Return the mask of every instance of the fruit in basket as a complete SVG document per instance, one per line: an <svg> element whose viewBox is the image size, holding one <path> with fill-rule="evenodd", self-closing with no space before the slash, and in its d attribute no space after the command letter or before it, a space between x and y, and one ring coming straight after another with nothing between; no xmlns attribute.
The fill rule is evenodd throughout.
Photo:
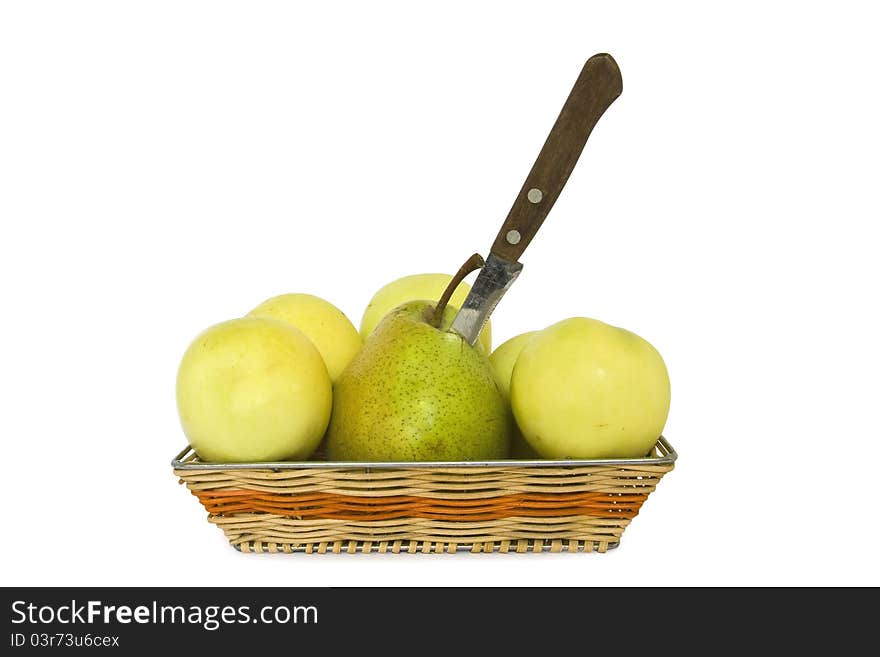
<svg viewBox="0 0 880 657"><path fill-rule="evenodd" d="M345 314L335 306L322 298L313 295L300 293L292 293L279 295L266 300L249 312L247 316L272 318L284 321L301 330L315 345L325 362L331 381L335 381L343 370L362 346L362 341L357 330Z"/></svg>
<svg viewBox="0 0 880 657"><path fill-rule="evenodd" d="M224 322L210 327L197 336L188 347L179 366L177 377L177 405L184 432L193 448L203 460L218 462L258 462L307 458L317 447L327 427L332 404L331 381L321 355L305 334L280 320L252 317L245 317Z"/></svg>
<svg viewBox="0 0 880 657"><path fill-rule="evenodd" d="M403 303L416 300L435 300L439 298L453 277L443 273L427 273L405 276L395 280L382 287L372 297L362 317L360 328L361 336L365 341L386 314ZM465 282L460 282L448 303L458 310L470 291L470 286ZM487 322L480 335L479 339L487 354L491 352L491 322Z"/></svg>
<svg viewBox="0 0 880 657"><path fill-rule="evenodd" d="M520 353L527 343L538 332L530 331L511 338L500 345L491 353L489 360L498 384L499 388L507 399L509 399L511 375L516 361Z"/></svg>
<svg viewBox="0 0 880 657"><path fill-rule="evenodd" d="M521 350L536 333L536 331L530 331L509 339L497 347L488 358L498 385L508 404L510 396L510 384L513 368ZM540 457L525 439L513 421L510 456L516 459L535 459Z"/></svg>
<svg viewBox="0 0 880 657"><path fill-rule="evenodd" d="M670 407L670 384L665 363L656 349L638 335L593 319L575 317L558 322L537 333L523 348L516 360L511 379L511 406L518 425L529 444L544 458L636 458L646 454L662 433Z"/></svg>
<svg viewBox="0 0 880 657"><path fill-rule="evenodd" d="M364 346L338 380L335 388L333 412L327 437L327 448L329 460L380 461L455 461L505 458L509 450L510 418L507 404L495 381L486 353L481 347L473 348L448 328L458 311L446 304L455 283L455 278L437 304L422 300L407 302L388 313L366 340Z"/></svg>

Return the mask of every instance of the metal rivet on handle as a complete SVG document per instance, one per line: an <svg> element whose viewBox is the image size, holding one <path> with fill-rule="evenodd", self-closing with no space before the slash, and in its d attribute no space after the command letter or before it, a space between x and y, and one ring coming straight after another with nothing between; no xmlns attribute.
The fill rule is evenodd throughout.
<svg viewBox="0 0 880 657"><path fill-rule="evenodd" d="M535 204L540 203L543 197L543 194L541 190L537 188L531 188L527 193L527 198L531 203Z"/></svg>
<svg viewBox="0 0 880 657"><path fill-rule="evenodd" d="M507 232L506 237L507 242L512 245L515 245L519 243L521 239L521 233L517 230L514 229Z"/></svg>

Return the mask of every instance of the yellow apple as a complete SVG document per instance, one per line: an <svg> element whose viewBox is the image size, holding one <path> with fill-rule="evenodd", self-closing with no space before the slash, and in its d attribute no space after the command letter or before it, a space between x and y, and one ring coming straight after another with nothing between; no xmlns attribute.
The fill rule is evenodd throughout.
<svg viewBox="0 0 880 657"><path fill-rule="evenodd" d="M312 342L318 350L325 362L330 378L334 382L362 346L362 341L358 332L347 316L334 305L321 298L308 294L284 294L268 299L249 312L248 316L278 319L288 323L302 331Z"/></svg>
<svg viewBox="0 0 880 657"><path fill-rule="evenodd" d="M663 431L670 407L670 384L665 363L656 349L642 338L626 330L592 319L576 317L567 319L550 326L534 335L522 349L514 365L511 380L511 406L518 425L529 444L543 457L556 459L631 458L645 456Z"/></svg>
<svg viewBox="0 0 880 657"><path fill-rule="evenodd" d="M304 333L282 321L264 318L246 317L217 324L200 333L188 347L178 369L176 390L178 411L184 432L193 448L203 460L218 462L258 462L307 458L317 447L328 425L332 403L331 382L321 355Z"/></svg>
<svg viewBox="0 0 880 657"><path fill-rule="evenodd" d="M429 273L406 276L395 280L384 286L375 293L364 312L360 326L360 335L365 340L389 311L406 302L417 300L427 300L436 303L451 280L451 275L440 273ZM462 281L450 299L449 306L459 309L470 291L470 286ZM491 351L491 323L487 322L478 339L488 355Z"/></svg>
<svg viewBox="0 0 880 657"><path fill-rule="evenodd" d="M531 331L513 337L498 346L489 357L490 364L498 386L509 405L510 397L510 384L512 372L516 361L522 349L537 332ZM524 438L521 432L514 422L514 429L512 433L510 454L511 458L531 460L541 458Z"/></svg>
<svg viewBox="0 0 880 657"><path fill-rule="evenodd" d="M530 331L511 338L500 345L489 355L489 360L499 387L506 399L510 399L510 384L512 372L516 361L520 353L531 338L535 335L537 331Z"/></svg>

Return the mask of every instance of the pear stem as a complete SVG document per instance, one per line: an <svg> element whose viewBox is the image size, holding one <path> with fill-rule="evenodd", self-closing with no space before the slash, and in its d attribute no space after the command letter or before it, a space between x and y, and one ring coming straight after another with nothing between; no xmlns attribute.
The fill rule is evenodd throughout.
<svg viewBox="0 0 880 657"><path fill-rule="evenodd" d="M450 281L432 312L430 323L434 328L439 328L445 309L454 292L458 286L468 274L480 268L484 265L484 260L479 253L475 253L464 263Z"/></svg>

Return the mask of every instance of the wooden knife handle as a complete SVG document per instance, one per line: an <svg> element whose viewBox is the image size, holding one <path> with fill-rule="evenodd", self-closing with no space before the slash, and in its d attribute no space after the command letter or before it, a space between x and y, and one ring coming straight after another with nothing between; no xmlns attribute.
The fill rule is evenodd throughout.
<svg viewBox="0 0 880 657"><path fill-rule="evenodd" d="M622 78L617 64L611 55L602 53L593 56L587 60L517 197L490 251L508 261L517 261L539 229L567 181L594 127L604 112L622 92Z"/></svg>

